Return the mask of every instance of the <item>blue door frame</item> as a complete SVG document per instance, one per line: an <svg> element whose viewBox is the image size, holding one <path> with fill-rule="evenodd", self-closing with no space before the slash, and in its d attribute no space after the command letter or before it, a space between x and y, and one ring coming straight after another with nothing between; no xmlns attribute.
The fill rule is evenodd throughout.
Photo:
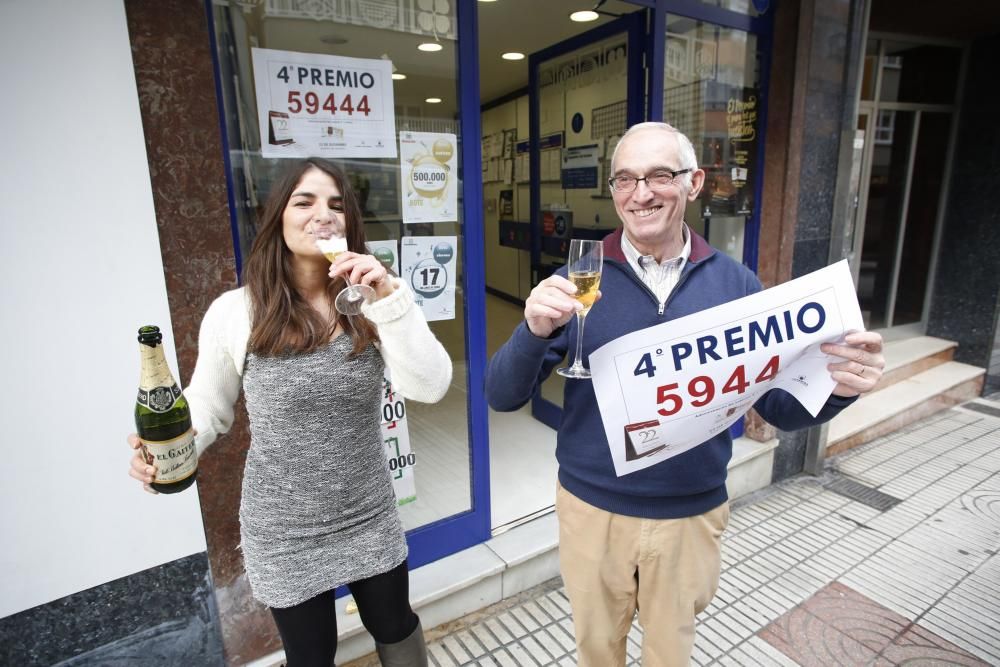
<svg viewBox="0 0 1000 667"><path fill-rule="evenodd" d="M468 412L470 459L471 510L408 531L406 536L409 548L409 568L415 568L485 541L490 537L490 494L487 407L483 391L486 360L485 309L485 273L482 198L480 127L479 68L476 0L459 0L457 9L458 35L457 71L459 86L460 147L464 178L461 188L463 213L462 234L464 310L466 314L465 337L467 360ZM215 75L220 127L223 144L237 275L242 275L238 223L235 198L236 189L230 166L230 138L227 131L222 83L232 78L223 75L222 64L217 55L215 20L212 1L204 0ZM337 596L347 593L346 588L340 588Z"/></svg>
<svg viewBox="0 0 1000 667"><path fill-rule="evenodd" d="M529 55L529 148L530 174L540 174L540 98L538 88L540 65L545 62L621 33L626 33L627 84L626 127L643 120L643 50L642 39L645 28L645 13L638 6L636 11L535 53ZM541 264L541 228L540 213L541 184L539 179L531 177L530 184L531 283L535 285L546 276L539 275ZM558 429L562 411L559 406L542 397L540 388L532 398L532 416L551 428Z"/></svg>
<svg viewBox="0 0 1000 667"><path fill-rule="evenodd" d="M470 453L471 510L419 527L407 533L410 569L415 568L485 541L491 536L488 412L483 386L487 357L486 352L485 269L483 217L483 188L481 168L481 132L477 11L477 0L460 0L457 5L458 33L457 63L459 86L460 148L462 159L462 176L463 292L465 315L465 340L467 359L468 414Z"/></svg>

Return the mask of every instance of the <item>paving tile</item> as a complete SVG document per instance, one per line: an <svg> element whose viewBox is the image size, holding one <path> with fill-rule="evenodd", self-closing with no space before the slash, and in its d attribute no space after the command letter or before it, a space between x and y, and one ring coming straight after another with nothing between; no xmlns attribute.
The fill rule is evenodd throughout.
<svg viewBox="0 0 1000 667"><path fill-rule="evenodd" d="M705 651L706 643L696 638L692 651L692 662L701 665L706 665L710 664L718 653Z"/></svg>
<svg viewBox="0 0 1000 667"><path fill-rule="evenodd" d="M928 630L917 626L911 626L886 648L880 657L892 665L907 664L938 664L973 667L990 667L988 663L977 658L970 653L936 635Z"/></svg>
<svg viewBox="0 0 1000 667"><path fill-rule="evenodd" d="M448 654L443 645L439 643L428 645L428 654L431 662L438 667L455 667L459 664Z"/></svg>
<svg viewBox="0 0 1000 667"><path fill-rule="evenodd" d="M555 630L560 636L564 634L555 626L549 626L534 634L533 637L545 650L549 654L555 658L559 658L575 648L573 642L560 643L559 638L553 635L552 631Z"/></svg>
<svg viewBox="0 0 1000 667"><path fill-rule="evenodd" d="M700 624L696 626L697 637L695 644L701 648L710 657L714 658L728 650L733 644L721 635L714 629L704 624Z"/></svg>
<svg viewBox="0 0 1000 667"><path fill-rule="evenodd" d="M756 667L799 667L797 663L758 636L755 636L743 644L739 647L742 652L750 658L750 662L745 663L745 665L752 665Z"/></svg>
<svg viewBox="0 0 1000 667"><path fill-rule="evenodd" d="M485 623L488 628L501 644L506 644L511 642L514 640L514 636L509 632L504 624L502 624L498 618L494 617L486 620Z"/></svg>
<svg viewBox="0 0 1000 667"><path fill-rule="evenodd" d="M569 613L568 604L565 610L554 600L554 593L550 593L535 600L537 604L553 621L565 616Z"/></svg>
<svg viewBox="0 0 1000 667"><path fill-rule="evenodd" d="M525 633L530 633L536 630L540 627L539 623L525 610L524 606L519 606L511 609L510 611L510 615L515 618L518 624L524 628ZM518 637L522 635L514 633Z"/></svg>
<svg viewBox="0 0 1000 667"><path fill-rule="evenodd" d="M491 656L500 667L521 667L513 656L504 649L500 649L500 650L491 654Z"/></svg>
<svg viewBox="0 0 1000 667"><path fill-rule="evenodd" d="M559 651L555 654L550 653L541 643L538 638L538 633L534 633L522 638L521 643L525 648L540 665L547 665L552 663L556 657L560 657L563 653Z"/></svg>
<svg viewBox="0 0 1000 667"><path fill-rule="evenodd" d="M488 652L485 646L473 636L472 631L467 629L458 632L453 636L462 646L469 655L473 658L478 658Z"/></svg>
<svg viewBox="0 0 1000 667"><path fill-rule="evenodd" d="M476 656L470 654L459 642L455 636L446 636L441 642L443 646L459 665L465 664L473 660Z"/></svg>
<svg viewBox="0 0 1000 667"><path fill-rule="evenodd" d="M560 646L564 653L568 653L574 651L576 647L573 635L565 630L562 625L557 623L547 628L549 634Z"/></svg>
<svg viewBox="0 0 1000 667"><path fill-rule="evenodd" d="M563 589L559 589L548 596L548 599L556 606L560 609L567 615L571 614L571 607L567 597Z"/></svg>
<svg viewBox="0 0 1000 667"><path fill-rule="evenodd" d="M986 625L974 617L970 619L968 615L963 613L953 614L942 608L936 608L921 619L921 624L946 638L971 648L978 648L1000 656L1000 648L997 644L997 625L993 623Z"/></svg>
<svg viewBox="0 0 1000 667"><path fill-rule="evenodd" d="M758 636L771 644L803 667L827 667L831 665L860 665L872 662L876 658L877 653L818 619L799 607L773 622L759 632Z"/></svg>
<svg viewBox="0 0 1000 667"><path fill-rule="evenodd" d="M492 632L485 623L478 623L470 627L470 633L483 647L487 652L491 652L500 646L500 643Z"/></svg>
<svg viewBox="0 0 1000 667"><path fill-rule="evenodd" d="M762 603L759 597L753 599L746 599L735 602L732 606L734 613L740 616L744 625L748 625L753 634L780 615Z"/></svg>
<svg viewBox="0 0 1000 667"><path fill-rule="evenodd" d="M802 609L877 653L886 647L910 625L911 621L839 582L834 582L822 589L802 604Z"/></svg>
<svg viewBox="0 0 1000 667"><path fill-rule="evenodd" d="M518 642L514 642L504 647L513 659L516 665L523 667L533 666L542 664L535 660L527 649Z"/></svg>
<svg viewBox="0 0 1000 667"><path fill-rule="evenodd" d="M723 610L709 621L714 629L735 645L741 643L756 633L763 624L755 623L738 611L734 605Z"/></svg>

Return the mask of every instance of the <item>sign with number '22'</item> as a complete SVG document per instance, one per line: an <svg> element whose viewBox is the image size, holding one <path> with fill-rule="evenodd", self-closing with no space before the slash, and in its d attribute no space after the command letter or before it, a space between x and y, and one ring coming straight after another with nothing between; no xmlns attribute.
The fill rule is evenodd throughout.
<svg viewBox="0 0 1000 667"><path fill-rule="evenodd" d="M846 333L865 328L847 262L841 262L765 291L621 337L589 354L594 387L617 476L623 476L683 453L724 430L741 418L764 392L777 387L788 391L815 417L836 385L826 366L836 359L819 351L820 343L841 340Z"/></svg>

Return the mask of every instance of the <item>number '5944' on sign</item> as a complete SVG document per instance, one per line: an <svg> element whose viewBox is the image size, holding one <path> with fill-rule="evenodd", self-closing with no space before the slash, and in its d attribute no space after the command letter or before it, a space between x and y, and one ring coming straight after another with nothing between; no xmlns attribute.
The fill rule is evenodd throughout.
<svg viewBox="0 0 1000 667"><path fill-rule="evenodd" d="M686 392L681 390L678 383L669 383L657 387L656 405L664 405L656 410L661 416L669 417L680 411L687 399L692 407L703 407L712 402L717 393L715 381L710 376L703 375L692 378L687 384ZM752 384L770 381L775 378L779 370L780 356L776 355L770 358L763 368L754 378L752 382L747 379L745 365L738 365L718 393L722 395L729 393L743 394ZM652 378L651 358L646 353L635 370L635 375L646 374Z"/></svg>

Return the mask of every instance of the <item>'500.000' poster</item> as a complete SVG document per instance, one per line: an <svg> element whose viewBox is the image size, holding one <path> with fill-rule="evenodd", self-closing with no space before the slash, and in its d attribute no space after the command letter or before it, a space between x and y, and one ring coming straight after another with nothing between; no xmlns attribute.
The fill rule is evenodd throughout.
<svg viewBox="0 0 1000 667"><path fill-rule="evenodd" d="M457 146L456 135L443 133L400 132L401 177L403 184L403 195L402 206L404 223L440 222L457 221Z"/></svg>

